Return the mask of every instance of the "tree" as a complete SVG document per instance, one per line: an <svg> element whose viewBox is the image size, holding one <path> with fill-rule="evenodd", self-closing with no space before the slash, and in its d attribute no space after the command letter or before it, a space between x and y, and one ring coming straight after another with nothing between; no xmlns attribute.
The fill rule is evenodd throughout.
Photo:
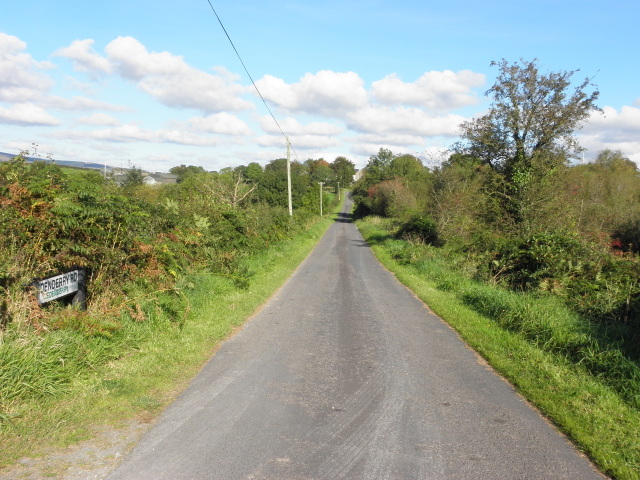
<svg viewBox="0 0 640 480"><path fill-rule="evenodd" d="M126 171L125 177L122 183L122 187L127 189L131 189L140 186L144 184L144 175L141 168L133 166Z"/></svg>
<svg viewBox="0 0 640 480"><path fill-rule="evenodd" d="M288 205L287 190L287 159L277 159L269 162L265 167L259 185L259 198L265 201L272 206L280 206L285 207ZM301 163L295 161L290 162L291 174L292 200L294 209L300 207L304 196L307 190L307 183L306 178L302 174L304 167Z"/></svg>
<svg viewBox="0 0 640 480"><path fill-rule="evenodd" d="M637 166L619 150L603 150L597 156L595 162L581 165L577 165L569 169L565 190L571 194L573 198L571 202L565 202L564 210L573 213L573 222L582 234L598 237L604 233L609 234L621 226L640 219L640 178Z"/></svg>
<svg viewBox="0 0 640 480"><path fill-rule="evenodd" d="M355 207L354 213L358 217L363 217L372 213L377 209L373 206L372 192L372 187L386 180L391 180L391 174L390 167L395 155L389 149L380 148L378 154L370 156L367 166L365 168L364 175L354 184L351 194Z"/></svg>
<svg viewBox="0 0 640 480"><path fill-rule="evenodd" d="M321 182L328 185L334 182L336 177L334 171L327 165L320 165L314 169L311 175L310 180L312 184L317 184L315 183Z"/></svg>
<svg viewBox="0 0 640 480"><path fill-rule="evenodd" d="M303 165L306 170L308 174L310 179L314 176L315 171L320 168L329 167L329 163L322 158L316 159L312 159L310 158L305 161Z"/></svg>
<svg viewBox="0 0 640 480"><path fill-rule="evenodd" d="M339 156L329 165L335 173L336 177L336 181L339 182L341 187L346 188L350 186L353 182L353 177L355 174L355 164L343 156Z"/></svg>
<svg viewBox="0 0 640 480"><path fill-rule="evenodd" d="M391 175L394 177L403 177L408 179L414 177L418 177L427 170L423 165L420 159L410 154L404 154L396 157L392 160L389 167Z"/></svg>
<svg viewBox="0 0 640 480"><path fill-rule="evenodd" d="M499 201L501 197L496 195L501 189L501 175L480 160L468 155L454 154L434 170L434 184L427 203L429 215L435 220L440 238L448 243L463 245L470 245L478 234L482 236L502 231L503 212Z"/></svg>
<svg viewBox="0 0 640 480"><path fill-rule="evenodd" d="M248 182L255 184L260 182L260 179L263 173L262 167L259 163L255 162L250 162L247 166L243 173Z"/></svg>
<svg viewBox="0 0 640 480"><path fill-rule="evenodd" d="M365 174L368 184L375 184L391 178L391 170L390 172L391 163L395 157L392 151L384 148L380 148L378 154L370 156L366 169Z"/></svg>
<svg viewBox="0 0 640 480"><path fill-rule="evenodd" d="M199 166L192 166L194 165L185 166L183 163L179 166L172 167L169 171L171 173L178 176L177 182L179 183L183 181L187 176L199 173L205 173L204 167Z"/></svg>
<svg viewBox="0 0 640 480"><path fill-rule="evenodd" d="M416 212L417 203L417 199L414 191L398 179L386 180L371 187L368 192L370 212L375 215L387 217L405 218Z"/></svg>
<svg viewBox="0 0 640 480"><path fill-rule="evenodd" d="M595 165L605 168L610 168L616 170L624 170L622 169L630 170L631 175L635 176L638 172L637 165L626 156L619 150L615 150L605 149L599 153L595 161Z"/></svg>
<svg viewBox="0 0 640 480"><path fill-rule="evenodd" d="M506 188L504 198L505 212L519 228L528 228L530 217L539 210L539 198L535 198L541 185L552 186L556 172L567 164L569 158L575 158L581 149L573 133L593 111L600 110L595 104L600 92L596 90L589 92L590 80L586 79L576 87L572 87L571 78L577 71L564 71L541 74L536 60L510 63L503 59L490 65L499 67L499 74L495 83L486 93L493 101L488 113L481 117L461 124L462 141L457 148L458 152L467 154L479 159L504 176Z"/></svg>
<svg viewBox="0 0 640 480"><path fill-rule="evenodd" d="M535 160L554 158L568 159L576 156L580 149L573 133L592 112L601 110L594 104L600 94L597 90L587 92L591 80L586 79L571 91L571 78L577 71L551 72L545 75L539 72L537 60L509 63L504 59L490 64L498 67L500 71L495 83L485 94L494 100L487 115L462 124L463 151L483 160L497 170L511 177L520 170L529 168Z"/></svg>

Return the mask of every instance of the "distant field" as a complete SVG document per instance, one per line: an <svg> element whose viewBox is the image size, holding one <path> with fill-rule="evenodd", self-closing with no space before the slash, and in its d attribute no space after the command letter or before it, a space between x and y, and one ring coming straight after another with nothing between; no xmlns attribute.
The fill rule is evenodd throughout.
<svg viewBox="0 0 640 480"><path fill-rule="evenodd" d="M54 159L53 162L62 167L65 167L77 169L92 169L101 170L106 167L102 164L87 162L66 160L62 160ZM12 154L0 152L0 162L9 161L13 159L18 154ZM47 159L30 157L26 157L28 161L43 161ZM113 167L107 165L106 168L109 172Z"/></svg>

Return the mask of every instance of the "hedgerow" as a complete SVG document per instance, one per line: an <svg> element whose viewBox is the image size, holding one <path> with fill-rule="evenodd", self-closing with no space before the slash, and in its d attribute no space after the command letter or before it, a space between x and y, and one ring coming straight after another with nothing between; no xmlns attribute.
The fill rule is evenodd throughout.
<svg viewBox="0 0 640 480"><path fill-rule="evenodd" d="M200 172L188 176L180 184L155 187L131 184L123 188L94 171L68 176L52 162L28 162L25 154L21 154L11 161L0 164L0 287L2 302L2 329L12 322L28 325L56 324L48 313L56 309L43 309L35 303L27 288L32 280L77 267L86 268L89 273L89 314L94 315L122 304L130 308L128 289L167 292L174 289L177 280L187 272L199 270L235 279L239 284L247 284L250 274L242 269L241 260L246 255L267 248L273 243L307 227L315 214L313 207L303 208L308 199L298 205L292 218L281 205L272 206L251 194L257 191L239 175ZM324 200L329 203L334 196L327 193Z"/></svg>
<svg viewBox="0 0 640 480"><path fill-rule="evenodd" d="M191 307L189 295L199 278L215 276L239 289L248 289L255 273L244 260L306 231L316 222L318 213L318 189L308 178L296 180L300 188L307 184L294 207L293 217L279 200L271 205L241 172L193 172L177 184L149 187L133 181L121 187L98 172L88 171L69 175L52 162L29 162L24 153L0 165L0 343L0 430L11 425L13 412L18 411L20 402L43 398L61 398L75 380L95 368L115 360L133 350L156 330L181 329L188 320ZM32 280L60 273L77 267L85 268L88 273L87 311L68 308L63 303L37 304ZM335 198L331 192L325 192L323 200L328 211ZM286 191L269 191L272 196L286 197ZM258 177L258 164L251 174Z"/></svg>

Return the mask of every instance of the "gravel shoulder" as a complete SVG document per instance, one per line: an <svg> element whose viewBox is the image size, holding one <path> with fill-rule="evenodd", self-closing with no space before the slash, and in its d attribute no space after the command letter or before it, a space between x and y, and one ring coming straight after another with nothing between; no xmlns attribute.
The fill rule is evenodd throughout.
<svg viewBox="0 0 640 480"><path fill-rule="evenodd" d="M135 446L152 424L148 419L134 419L119 428L108 426L96 427L94 436L90 439L64 449L53 451L44 456L35 458L24 458L8 470L0 472L0 480L38 480L49 478L64 480L103 480L121 462L123 457Z"/></svg>

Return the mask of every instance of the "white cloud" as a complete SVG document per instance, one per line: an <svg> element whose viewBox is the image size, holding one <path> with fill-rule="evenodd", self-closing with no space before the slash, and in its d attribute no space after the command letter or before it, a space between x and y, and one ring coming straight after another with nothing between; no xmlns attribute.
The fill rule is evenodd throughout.
<svg viewBox="0 0 640 480"><path fill-rule="evenodd" d="M390 75L372 85L371 96L367 91L361 78L353 72L341 73L326 71L304 75L298 83L288 84L278 78L267 75L256 83L265 98L285 111L310 114L345 122L347 130L366 135L355 137L354 153L368 152L375 145L374 153L382 146L416 148L411 146L424 145L424 137L447 136L458 136L460 124L466 119L461 115L436 113L476 104L478 99L472 89L484 83L485 76L467 70L456 73L450 71L438 72L427 72L414 83L404 83L396 75ZM291 136L292 142L312 146L332 146L338 141L333 137L344 133L345 129L334 123L318 121L304 125L291 117L279 121L286 134ZM261 118L261 126L265 132L277 134L274 138L262 137L259 144L272 147L282 140L277 138L279 130L269 116Z"/></svg>
<svg viewBox="0 0 640 480"><path fill-rule="evenodd" d="M439 166L449 158L452 152L444 147L438 147L432 146L428 147L420 152L419 156L422 161L423 165L424 165L432 169Z"/></svg>
<svg viewBox="0 0 640 480"><path fill-rule="evenodd" d="M328 137L313 135L297 135L289 137L292 145L297 152L313 149L313 150L330 147L334 147L340 145L340 141L332 137ZM284 138L280 135L276 134L274 135L264 135L257 138L258 144L263 147L275 147L286 148Z"/></svg>
<svg viewBox="0 0 640 480"><path fill-rule="evenodd" d="M27 45L25 42L14 36L0 32L0 53L4 55L8 55L12 54L15 55L26 49Z"/></svg>
<svg viewBox="0 0 640 480"><path fill-rule="evenodd" d="M388 133L381 133L379 134L373 134L357 135L354 139L356 143L363 144L368 144L391 145L403 147L407 147L414 145L420 145L424 144L424 137L416 135L408 135Z"/></svg>
<svg viewBox="0 0 640 480"><path fill-rule="evenodd" d="M209 147L218 145L221 143L216 139L209 136L201 136L182 130L162 130L156 132L157 142L164 143L172 143L181 145Z"/></svg>
<svg viewBox="0 0 640 480"><path fill-rule="evenodd" d="M31 103L18 103L7 108L0 106L0 124L5 124L27 126L55 126L60 124L60 121L46 112L45 110L38 106Z"/></svg>
<svg viewBox="0 0 640 480"><path fill-rule="evenodd" d="M256 82L264 98L286 111L323 116L345 122L347 128L357 133L375 134L376 141L395 146L422 144L425 136L458 136L460 124L466 119L460 115L435 113L445 110L451 110L476 104L478 99L472 89L485 83L485 76L466 70L455 73L450 71L426 73L414 83L404 83L395 75L390 75L372 84L371 95L367 91L361 78L353 72L342 73L330 71L321 71L316 74L305 74L298 83L288 84L281 79L268 75ZM344 132L343 127L327 122L316 122L304 126L295 120L288 118L280 123L286 134L315 135L329 137ZM278 128L268 116L261 120L262 129L270 133L278 133Z"/></svg>
<svg viewBox="0 0 640 480"><path fill-rule="evenodd" d="M167 52L150 52L137 40L131 37L119 37L107 45L105 50L116 71L125 78L137 82L140 89L157 99L161 103L170 107L191 108L207 112L239 111L253 108L252 104L241 98L246 91L245 87L237 83L237 78L219 69L216 75L205 73L188 65L181 56L177 56Z"/></svg>
<svg viewBox="0 0 640 480"><path fill-rule="evenodd" d="M0 101L12 103L22 103L34 101L47 93L53 83L48 76L42 74L39 70L50 69L52 64L45 62L37 62L28 54L22 53L27 47L26 43L16 37L0 32Z"/></svg>
<svg viewBox="0 0 640 480"><path fill-rule="evenodd" d="M612 107L603 107L603 114L595 112L579 133L578 131L580 144L588 150L588 155L593 159L601 151L606 149L619 150L640 166L640 108L631 106L623 106L618 110Z"/></svg>
<svg viewBox="0 0 640 480"><path fill-rule="evenodd" d="M402 107L394 109L387 107L375 107L371 106L351 113L347 116L348 128L363 133L396 133L409 135L430 136L456 136L459 131L459 125L466 119L459 115L451 114L440 116L435 116L418 108L410 108Z"/></svg>
<svg viewBox="0 0 640 480"><path fill-rule="evenodd" d="M169 52L149 52L143 44L133 37L118 37L107 45L105 49L110 61L114 63L118 71L123 77L136 81L140 81L147 77L155 75L162 76L171 76L183 74L191 69L184 61L182 57L174 55Z"/></svg>
<svg viewBox="0 0 640 480"><path fill-rule="evenodd" d="M301 124L296 118L288 117L283 119L279 120L279 124L289 139L294 149L304 150L325 148L337 146L341 142L335 137L343 132L343 128L337 125L325 122L314 121L307 124ZM281 145L284 141L281 131L270 116L263 116L260 121L262 129L266 132L274 135L261 137L259 141L262 146L270 146Z"/></svg>
<svg viewBox="0 0 640 480"><path fill-rule="evenodd" d="M368 159L370 156L374 155L378 152L380 148L385 148L394 151L395 145L382 143L378 142L372 143L353 143L351 146L351 153L364 156ZM361 166L365 166L367 162L366 159Z"/></svg>
<svg viewBox="0 0 640 480"><path fill-rule="evenodd" d="M343 113L352 109L365 107L369 99L363 81L356 73L350 72L343 73L324 70L314 74L308 73L301 78L300 82L288 85L282 80L267 74L256 83L264 98L281 108L291 112L301 112L313 114L319 114L329 117L340 117Z"/></svg>
<svg viewBox="0 0 640 480"><path fill-rule="evenodd" d="M78 90L83 92L87 95L94 96L96 93L96 88L97 84L92 80L90 82L86 82L80 81L77 77L70 75L65 75L65 81L69 88L74 90Z"/></svg>
<svg viewBox="0 0 640 480"><path fill-rule="evenodd" d="M314 121L305 125L301 124L298 120L292 117L288 117L278 121L279 125L287 135L298 135L302 134L315 135L324 135L328 136L341 134L344 129L337 125L331 123ZM272 116L264 116L260 119L260 123L263 130L269 133L274 133L281 134L280 130L273 120Z"/></svg>
<svg viewBox="0 0 640 480"><path fill-rule="evenodd" d="M199 117L190 119L189 122L192 127L200 131L213 133L230 135L247 136L252 134L252 132L248 125L238 117L225 112L223 112L203 117Z"/></svg>
<svg viewBox="0 0 640 480"><path fill-rule="evenodd" d="M582 129L585 133L598 136L603 142L616 141L621 141L628 138L640 138L640 107L622 106L620 110L608 106L603 108L603 113L594 113Z"/></svg>
<svg viewBox="0 0 640 480"><path fill-rule="evenodd" d="M97 113L87 117L81 118L78 122L82 124L90 125L111 126L117 126L121 123L117 119L107 114L103 113Z"/></svg>
<svg viewBox="0 0 640 480"><path fill-rule="evenodd" d="M586 149L585 158L587 161L594 160L599 152L606 149L615 150L619 150L626 156L640 166L640 140L636 140L632 138L604 141L599 135L582 135L579 137L580 145Z"/></svg>
<svg viewBox="0 0 640 480"><path fill-rule="evenodd" d="M316 149L339 146L341 142L337 139L333 137L320 136L316 135L296 135L289 138L295 149L302 149L306 150L311 149Z"/></svg>
<svg viewBox="0 0 640 480"><path fill-rule="evenodd" d="M201 136L185 130L175 129L163 129L153 130L143 128L137 125L129 124L110 128L91 131L68 131L55 133L55 136L61 138L70 138L78 140L95 140L119 143L129 143L133 142L152 143L169 143L192 146L204 146L209 147L219 145L219 141L213 137L207 136Z"/></svg>
<svg viewBox="0 0 640 480"><path fill-rule="evenodd" d="M85 111L96 110L119 111L121 112L130 110L130 108L123 106L110 104L96 100L84 97L65 98L56 96L52 96L42 100L43 104L51 108L69 111Z"/></svg>
<svg viewBox="0 0 640 480"><path fill-rule="evenodd" d="M404 105L419 106L437 110L451 110L479 103L478 99L472 88L485 84L485 75L466 70L455 73L449 70L427 72L413 83L405 83L395 74L391 74L380 80L373 83L371 92L374 98L386 105Z"/></svg>
<svg viewBox="0 0 640 480"><path fill-rule="evenodd" d="M69 58L73 61L75 70L85 72L94 77L103 73L111 73L112 69L111 63L106 59L93 50L92 46L95 40L89 39L83 40L75 40L67 47L60 48L54 52L53 56Z"/></svg>

